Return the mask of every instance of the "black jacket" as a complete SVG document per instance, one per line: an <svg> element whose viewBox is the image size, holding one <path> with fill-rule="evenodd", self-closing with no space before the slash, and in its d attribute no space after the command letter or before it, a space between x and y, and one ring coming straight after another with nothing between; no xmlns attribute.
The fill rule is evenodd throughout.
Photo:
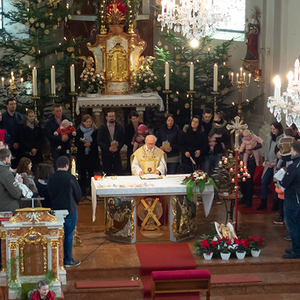
<svg viewBox="0 0 300 300"><path fill-rule="evenodd" d="M44 138L44 135L41 128L38 126L34 126L34 129L29 128L28 126L23 123L20 126L19 134L20 144L23 156L30 158L32 161L37 162L39 163L43 161L42 150L42 146ZM33 148L37 149L38 150L35 156L32 156L29 154Z"/></svg>
<svg viewBox="0 0 300 300"><path fill-rule="evenodd" d="M59 170L54 174L50 176L47 186L50 199L51 203L51 210L61 210L66 209L69 211L69 215L77 211L77 205L80 201L82 197L81 189L75 177L68 172Z"/></svg>
<svg viewBox="0 0 300 300"><path fill-rule="evenodd" d="M170 146L173 150L169 152L166 152L167 156L167 157L171 157L178 156L179 154L179 140L182 132L176 124L173 125L171 129L168 129L167 125L165 122L156 133L157 140L156 145L157 147L161 147L163 142L166 141L170 142Z"/></svg>
<svg viewBox="0 0 300 300"><path fill-rule="evenodd" d="M300 204L300 155L296 155L298 156L292 157L293 163L287 167L287 172L281 182L281 186L285 188L284 194L285 198L285 201L296 201Z"/></svg>
<svg viewBox="0 0 300 300"><path fill-rule="evenodd" d="M106 123L100 126L98 130L97 141L97 142L101 149L103 155L113 154L114 153L109 151L109 150L112 140ZM118 152L120 151L124 144L124 133L123 129L121 125L115 122L115 126L114 139L116 142L117 140L119 144L118 148Z"/></svg>
<svg viewBox="0 0 300 300"><path fill-rule="evenodd" d="M91 136L93 140L91 144L89 154L87 155L86 156L85 151L84 142L80 141L80 140L84 135L81 129L79 127L77 130L77 134L75 138L75 143L74 143L77 148L77 154L76 161L78 169L83 168L97 170L101 169L100 168L99 153L98 151L97 138L98 129L94 131Z"/></svg>
<svg viewBox="0 0 300 300"><path fill-rule="evenodd" d="M72 137L72 134L69 134L69 140L65 142L62 142L62 136L60 135L54 135L54 132L58 129L60 125L57 123L55 118L54 115L52 115L47 122L45 126L45 134L47 138L48 138L50 142L50 146L55 148L59 146L62 146L62 148L68 148L66 147L70 145L73 135ZM68 118L64 115L62 115L62 117L61 121Z"/></svg>
<svg viewBox="0 0 300 300"><path fill-rule="evenodd" d="M15 112L13 116L10 116L8 112L7 111L2 114L2 119L3 129L6 129L9 135L9 138L4 140L11 146L17 142L18 144L19 140L19 127L23 119L23 115L17 112Z"/></svg>

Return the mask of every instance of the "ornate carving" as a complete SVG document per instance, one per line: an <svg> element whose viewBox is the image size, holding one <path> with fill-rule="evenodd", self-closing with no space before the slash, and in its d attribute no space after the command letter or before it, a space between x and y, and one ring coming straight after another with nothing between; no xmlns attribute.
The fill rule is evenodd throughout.
<svg viewBox="0 0 300 300"><path fill-rule="evenodd" d="M77 229L77 226L75 226L74 234L73 239L73 246L78 246L83 247L82 241Z"/></svg>
<svg viewBox="0 0 300 300"><path fill-rule="evenodd" d="M49 213L50 209L46 208L42 208L40 207L38 208L28 208L18 209L16 210L17 214L15 216L11 217L9 221L12 223L27 222L34 222L32 223L39 222L56 222L57 218Z"/></svg>
<svg viewBox="0 0 300 300"><path fill-rule="evenodd" d="M118 43L109 51L108 56L108 71L107 78L108 80L117 81L127 81L128 77L128 64L127 53L123 46L122 47L121 43Z"/></svg>
<svg viewBox="0 0 300 300"><path fill-rule="evenodd" d="M60 244L59 241L52 241L51 240L50 245L52 249L57 249L57 248L59 245Z"/></svg>
<svg viewBox="0 0 300 300"><path fill-rule="evenodd" d="M16 242L11 242L7 245L10 247L11 251L16 251L17 247L18 247L18 243Z"/></svg>
<svg viewBox="0 0 300 300"><path fill-rule="evenodd" d="M176 196L173 197L172 206L172 211L174 218L173 217L173 222L172 226L173 236L176 237L178 236L177 231L177 210L176 205L179 200L180 199Z"/></svg>

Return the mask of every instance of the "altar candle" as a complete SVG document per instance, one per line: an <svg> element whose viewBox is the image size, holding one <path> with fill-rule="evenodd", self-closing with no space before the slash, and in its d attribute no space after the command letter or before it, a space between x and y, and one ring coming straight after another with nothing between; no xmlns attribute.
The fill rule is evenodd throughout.
<svg viewBox="0 0 300 300"><path fill-rule="evenodd" d="M51 95L56 95L56 91L55 86L56 86L55 79L55 68L56 67L52 66L51 71Z"/></svg>
<svg viewBox="0 0 300 300"><path fill-rule="evenodd" d="M75 68L73 63L70 67L70 88L71 92L75 92Z"/></svg>
<svg viewBox="0 0 300 300"><path fill-rule="evenodd" d="M33 96L37 96L37 70L35 66L32 70L32 76L33 92Z"/></svg>
<svg viewBox="0 0 300 300"><path fill-rule="evenodd" d="M293 72L291 71L290 70L287 76L288 78L288 85L292 85L293 76Z"/></svg>
<svg viewBox="0 0 300 300"><path fill-rule="evenodd" d="M294 80L296 83L297 85L298 83L299 77L298 79L299 72L299 60L298 58L295 62L294 67Z"/></svg>
<svg viewBox="0 0 300 300"><path fill-rule="evenodd" d="M4 82L5 78L3 77L1 78L2 84L2 88L4 88Z"/></svg>
<svg viewBox="0 0 300 300"><path fill-rule="evenodd" d="M191 61L190 70L190 91L193 91L194 89L194 65Z"/></svg>
<svg viewBox="0 0 300 300"><path fill-rule="evenodd" d="M277 105L279 102L280 96L281 90L280 92L281 87L281 83L279 75L276 75L274 79L275 88L274 89L274 97L277 101Z"/></svg>
<svg viewBox="0 0 300 300"><path fill-rule="evenodd" d="M234 78L234 74L235 73L231 72L231 80L233 84Z"/></svg>
<svg viewBox="0 0 300 300"><path fill-rule="evenodd" d="M243 75L243 79L245 83L246 76L246 73L244 71Z"/></svg>
<svg viewBox="0 0 300 300"><path fill-rule="evenodd" d="M214 74L213 87L213 91L217 92L215 91L217 91L218 75L218 66L215 62L214 67Z"/></svg>
<svg viewBox="0 0 300 300"><path fill-rule="evenodd" d="M169 64L167 61L165 64L165 90L169 90L169 86L170 88L169 83Z"/></svg>

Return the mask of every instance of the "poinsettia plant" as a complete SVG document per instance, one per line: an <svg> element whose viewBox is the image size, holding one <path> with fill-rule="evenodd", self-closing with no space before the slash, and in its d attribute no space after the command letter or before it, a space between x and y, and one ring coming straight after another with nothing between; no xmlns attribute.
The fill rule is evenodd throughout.
<svg viewBox="0 0 300 300"><path fill-rule="evenodd" d="M252 250L253 250L257 251L265 247L265 240L261 237L254 237L251 236L248 238L249 242L249 249Z"/></svg>
<svg viewBox="0 0 300 300"><path fill-rule="evenodd" d="M238 238L234 238L234 242L236 245L235 249L237 253L238 252L243 252L248 250L250 248L248 248L250 243L248 239L247 238L243 238L239 237Z"/></svg>
<svg viewBox="0 0 300 300"><path fill-rule="evenodd" d="M209 255L211 253L217 253L218 240L213 240L206 238L208 239L199 240L195 240L193 244L195 251L197 255L201 256L205 253Z"/></svg>
<svg viewBox="0 0 300 300"><path fill-rule="evenodd" d="M218 245L218 249L219 253L230 253L234 252L234 248L232 244L232 241L228 238L224 237L224 238L218 240L217 245Z"/></svg>
<svg viewBox="0 0 300 300"><path fill-rule="evenodd" d="M213 185L213 187L217 190L218 190L217 186L212 178L208 177L207 173L199 169L188 176L187 176L183 179L182 184L186 184L186 190L188 199L191 200L193 196L193 192L194 188L198 189L200 194L203 193L206 184L209 185Z"/></svg>

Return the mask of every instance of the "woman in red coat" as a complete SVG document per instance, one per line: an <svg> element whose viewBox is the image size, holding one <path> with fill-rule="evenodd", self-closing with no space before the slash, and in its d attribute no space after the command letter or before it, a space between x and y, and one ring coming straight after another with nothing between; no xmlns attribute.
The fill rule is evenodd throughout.
<svg viewBox="0 0 300 300"><path fill-rule="evenodd" d="M39 281L37 284L37 288L34 292L31 297L31 300L55 300L55 294L51 291L49 289L49 285L43 281Z"/></svg>

